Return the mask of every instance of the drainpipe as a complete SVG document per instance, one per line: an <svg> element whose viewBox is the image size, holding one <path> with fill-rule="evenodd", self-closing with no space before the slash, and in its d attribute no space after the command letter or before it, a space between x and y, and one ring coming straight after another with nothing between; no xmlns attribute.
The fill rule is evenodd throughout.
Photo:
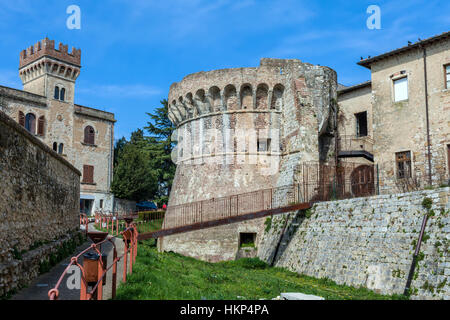
<svg viewBox="0 0 450 320"><path fill-rule="evenodd" d="M415 270L417 263L418 257L420 250L421 245L427 222L428 218L428 213L426 213L423 219L421 230L419 236L418 242L416 247L409 273L404 291L405 296L409 295L410 291L411 284L413 279Z"/></svg>
<svg viewBox="0 0 450 320"><path fill-rule="evenodd" d="M422 45L420 45L423 51L424 71L425 94L426 118L427 140L428 162L428 174L429 186L432 186L432 177L431 156L431 148L430 143L431 145L430 134L429 113L428 91L427 70L427 55L426 48Z"/></svg>
<svg viewBox="0 0 450 320"><path fill-rule="evenodd" d="M335 103L333 103L334 116L334 120L335 140L335 161L336 167L338 166L339 162L338 152L339 146L339 140L338 142L339 137L338 118L338 113L339 109L338 102L338 97L336 97L336 99Z"/></svg>
<svg viewBox="0 0 450 320"><path fill-rule="evenodd" d="M110 209L111 207L111 212L114 213L114 208L115 210L114 204L114 200L115 198L111 191L111 186L113 178L113 171L114 151L114 138L113 123L111 123L109 128L110 130L110 142L108 160L108 169L107 184L107 188L106 193L110 196L111 202Z"/></svg>

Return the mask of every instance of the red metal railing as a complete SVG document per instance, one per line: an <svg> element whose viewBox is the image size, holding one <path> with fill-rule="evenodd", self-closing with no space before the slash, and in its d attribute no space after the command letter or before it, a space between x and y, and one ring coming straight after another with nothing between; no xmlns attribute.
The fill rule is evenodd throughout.
<svg viewBox="0 0 450 320"><path fill-rule="evenodd" d="M94 242L91 246L74 257L72 257L71 261L62 274L54 288L49 291L48 294L50 300L58 300L59 296L59 288L69 269L73 266L79 267L81 276L80 300L103 300L103 288L107 272L112 269L112 298L116 297L117 277L117 268L118 264L123 258L123 282L126 282L128 270L131 275L133 264L136 260L138 231L135 225L130 223L125 230L120 233L122 235L124 243L124 252L119 258L116 245L113 240L115 238L104 233L88 233ZM79 259L90 251L97 253L99 257L97 264L96 270L86 269L83 260L83 265L80 264ZM113 262L108 266L104 265L101 249L101 245L109 242L113 245ZM89 291L89 284L86 278L94 271L97 282L93 285ZM98 241L94 240L103 238L104 240Z"/></svg>
<svg viewBox="0 0 450 320"><path fill-rule="evenodd" d="M178 205L168 207L167 212L162 229L176 228L181 226L190 225L248 214L254 212L279 209L297 203L309 203L375 195L374 166L355 163L347 163L337 166L312 163L304 163L297 168L301 182L295 184L234 195Z"/></svg>
<svg viewBox="0 0 450 320"><path fill-rule="evenodd" d="M139 212L129 212L125 217L120 215L116 213L111 215L105 214L98 212L95 213L95 225L97 229L101 229L113 235L119 235L119 232L123 230L126 226L126 222L125 219L129 218L133 218L134 222L133 222L140 233L143 233L153 231L159 225L157 224L162 224L166 211L158 210L159 211Z"/></svg>

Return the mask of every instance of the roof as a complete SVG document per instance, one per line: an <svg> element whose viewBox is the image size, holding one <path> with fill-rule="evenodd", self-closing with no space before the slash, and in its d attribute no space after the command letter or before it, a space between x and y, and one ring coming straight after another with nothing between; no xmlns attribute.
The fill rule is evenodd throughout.
<svg viewBox="0 0 450 320"><path fill-rule="evenodd" d="M46 97L25 91L0 85L0 96L2 96L10 99L24 102L31 103L42 106L46 106L47 104Z"/></svg>
<svg viewBox="0 0 450 320"><path fill-rule="evenodd" d="M348 87L349 86L346 86L342 84L338 83L337 89L338 91L344 89Z"/></svg>
<svg viewBox="0 0 450 320"><path fill-rule="evenodd" d="M112 122L117 122L114 118L114 114L112 113L93 108L88 107L76 104L74 104L75 112L75 113L93 117Z"/></svg>
<svg viewBox="0 0 450 320"><path fill-rule="evenodd" d="M361 60L357 64L365 67L370 69L372 63L379 61L392 56L404 53L411 50L426 46L439 41L445 40L450 38L450 31L448 31L436 36L423 40L421 40L413 44L410 44L404 47L370 58Z"/></svg>
<svg viewBox="0 0 450 320"><path fill-rule="evenodd" d="M345 87L343 87L337 90L338 94L344 94L358 89L366 87L371 86L371 81L367 81L356 85Z"/></svg>
<svg viewBox="0 0 450 320"><path fill-rule="evenodd" d="M142 201L144 202L137 203L136 206L142 208L154 209L158 209L158 207L152 202L146 201Z"/></svg>

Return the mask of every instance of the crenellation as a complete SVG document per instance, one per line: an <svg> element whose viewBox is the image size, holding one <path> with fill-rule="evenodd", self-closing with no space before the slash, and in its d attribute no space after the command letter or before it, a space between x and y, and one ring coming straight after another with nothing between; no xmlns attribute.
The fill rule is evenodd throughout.
<svg viewBox="0 0 450 320"><path fill-rule="evenodd" d="M33 46L28 47L27 49L22 51L20 55L20 69L32 63L45 56L53 58L69 64L79 67L81 66L81 50L79 49L72 48L72 50L69 54L68 45L60 43L58 49L55 49L55 41L45 38L44 40L40 41Z"/></svg>

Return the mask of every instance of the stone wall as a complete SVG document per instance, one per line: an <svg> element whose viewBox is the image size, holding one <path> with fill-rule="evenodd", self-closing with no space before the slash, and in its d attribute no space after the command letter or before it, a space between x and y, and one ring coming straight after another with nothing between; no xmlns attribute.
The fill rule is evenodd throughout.
<svg viewBox="0 0 450 320"><path fill-rule="evenodd" d="M1 216L0 225L0 296L25 284L39 273L40 264L48 260L49 255L53 253L63 243L78 235L79 225L79 214L80 172L68 162L2 112L0 112L0 212Z"/></svg>
<svg viewBox="0 0 450 320"><path fill-rule="evenodd" d="M424 215L428 211L421 205L424 198L432 198L434 215L428 221L421 249L423 255L418 264L412 285L412 299L450 299L450 251L450 188L439 189L400 194L379 196L320 203L311 208L309 218L300 213L293 213L273 218L270 229L265 232L259 243L258 257L270 262L273 257L277 242L280 238L283 224L288 219L286 231L282 239L275 262L276 266L285 267L293 271L318 278L329 278L339 283L358 287L363 286L383 294L403 294Z"/></svg>

